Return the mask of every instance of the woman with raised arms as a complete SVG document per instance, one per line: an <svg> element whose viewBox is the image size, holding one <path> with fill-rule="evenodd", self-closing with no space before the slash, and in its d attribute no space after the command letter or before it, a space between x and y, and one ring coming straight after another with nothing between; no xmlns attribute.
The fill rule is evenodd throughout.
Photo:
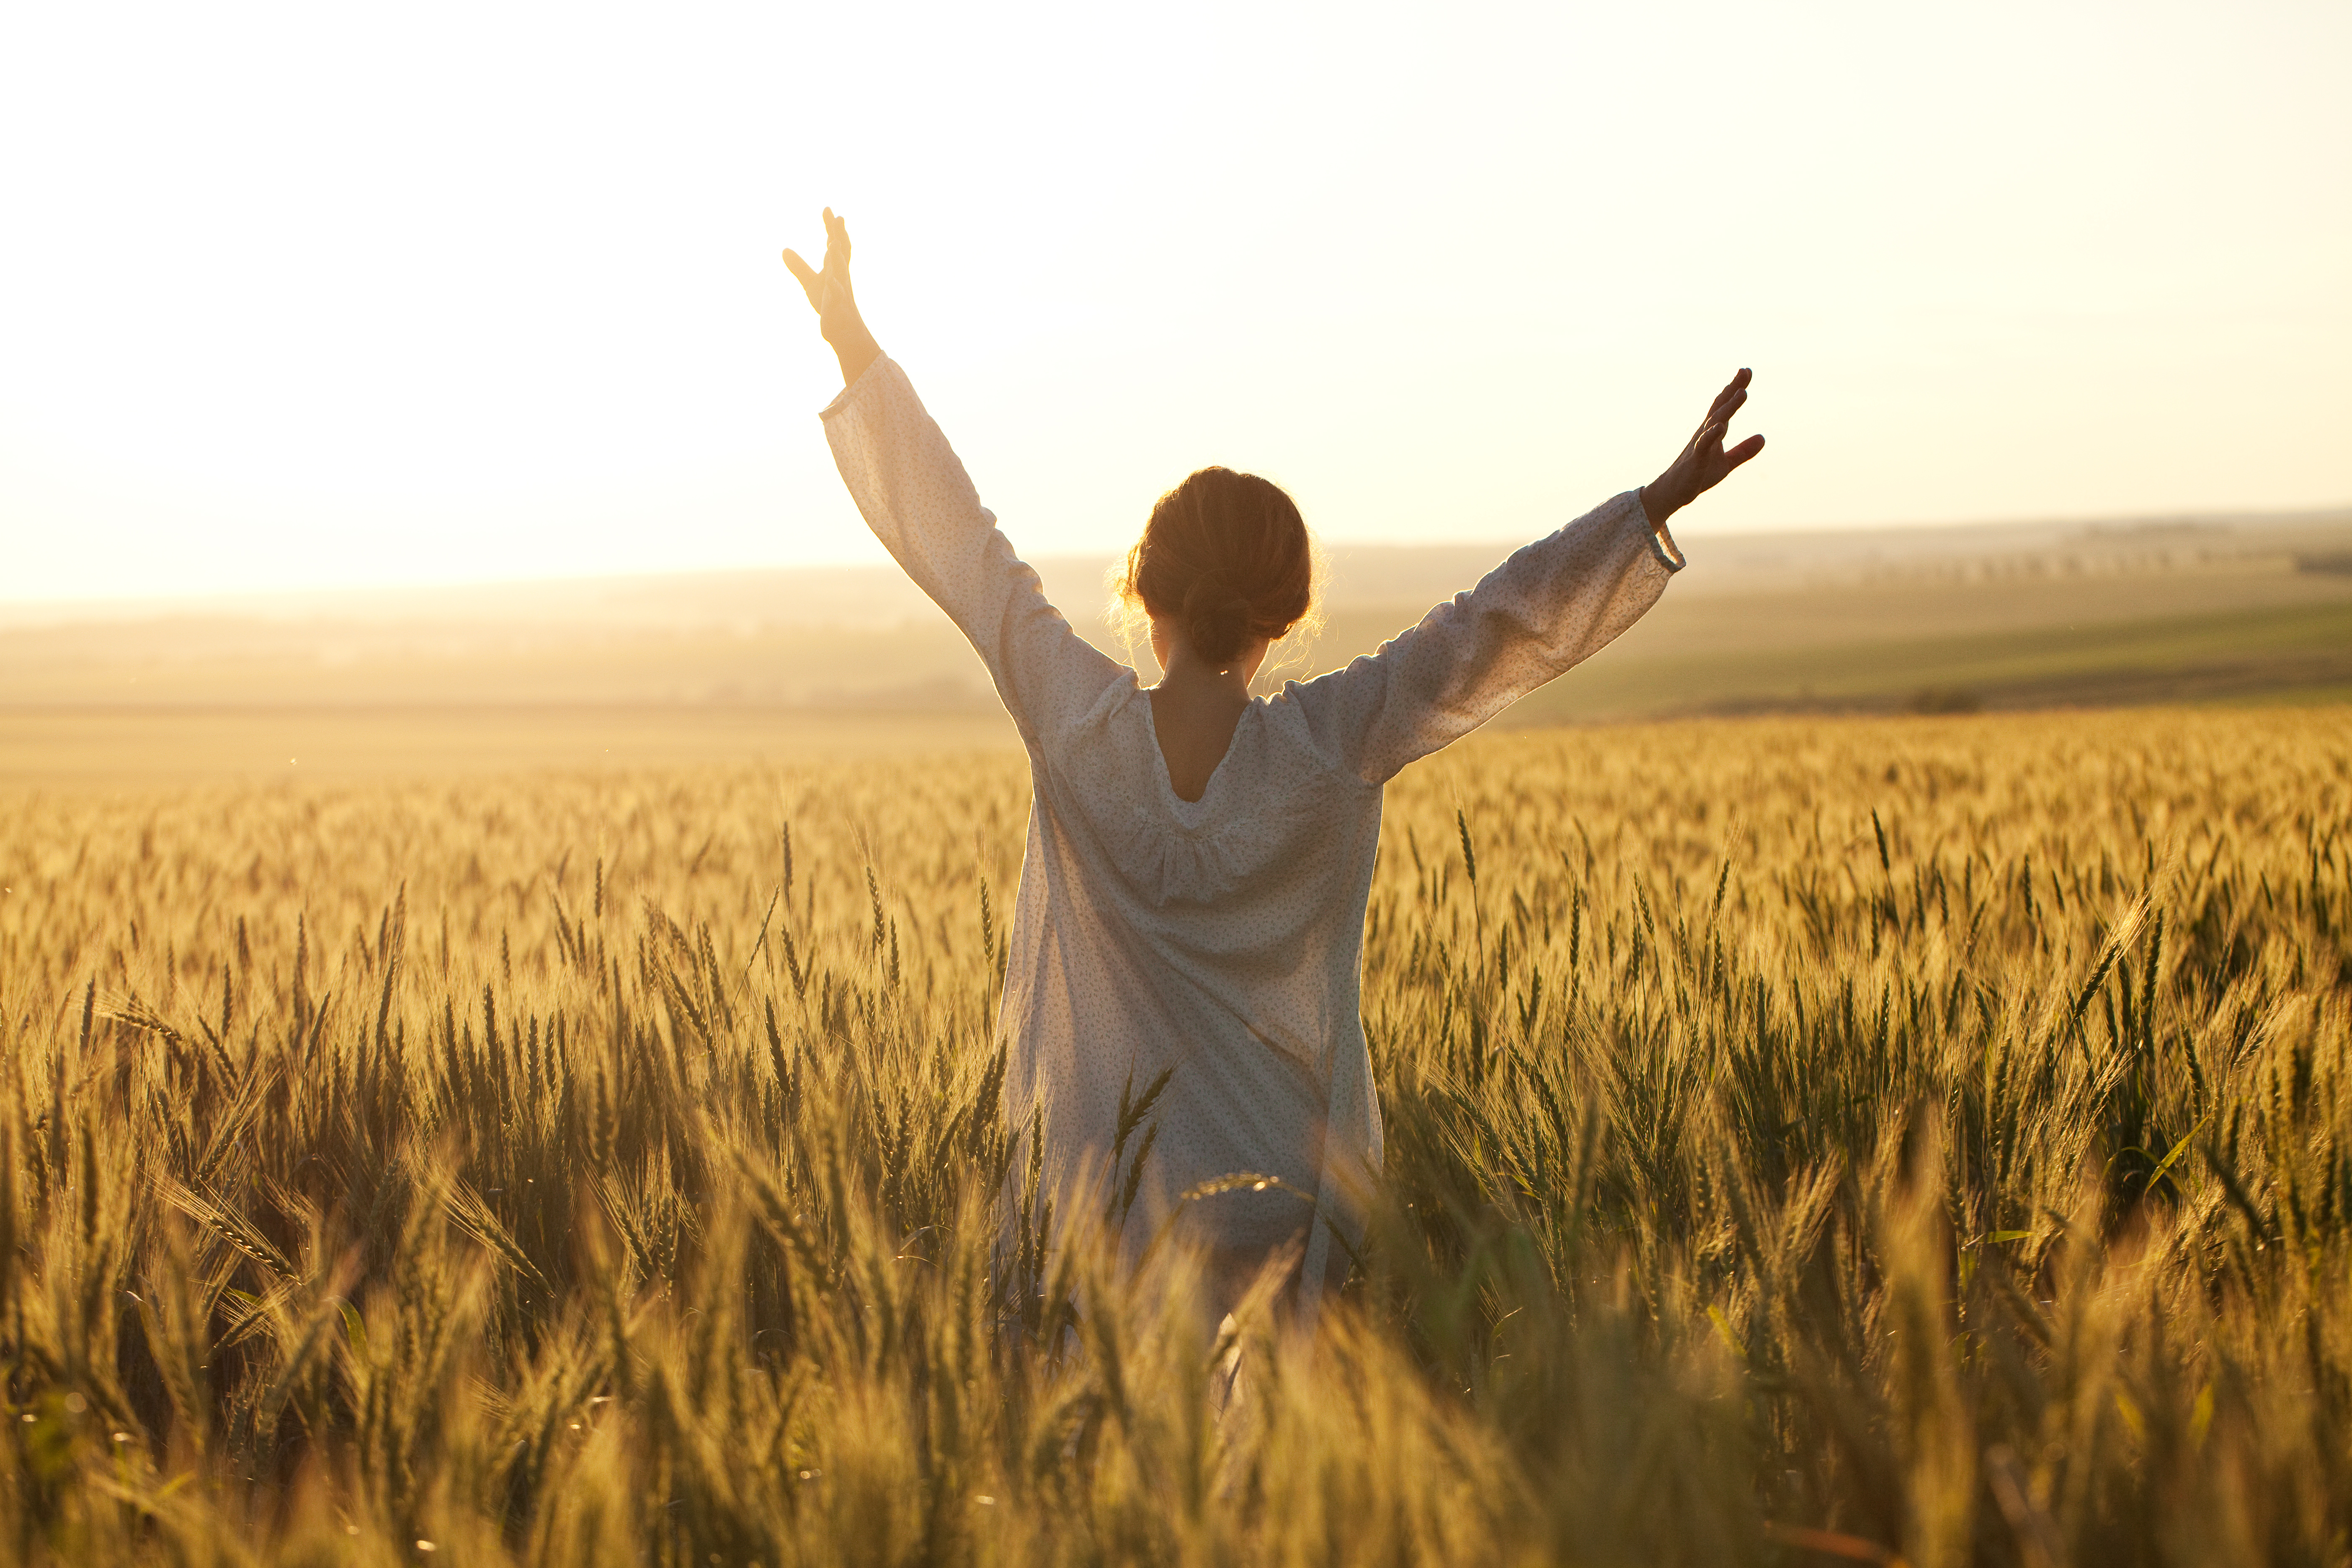
<svg viewBox="0 0 2352 1568"><path fill-rule="evenodd" d="M1310 610L1312 549L1297 507L1272 482L1214 467L1194 473L1159 500L1128 561L1121 593L1147 615L1161 678L1153 687L1077 637L1020 559L898 364L883 356L852 295L846 226L828 209L823 268L783 252L838 360L845 387L821 416L843 479L876 536L977 648L1027 748L1034 790L998 1027L1008 1050L1005 1112L1016 1128L1036 1115L1050 1180L1103 1176L1123 1095L1171 1075L1154 1110L1158 1130L1125 1241L1131 1252L1171 1218L1207 1252L1213 1323L1276 1250L1306 1237L1296 1305L1306 1319L1347 1268L1318 1214L1355 1243L1383 1145L1359 1005L1360 945L1387 780L1608 644L1654 604L1682 563L1666 519L1763 448L1760 436L1725 449L1727 425L1746 400L1749 372L1739 370L1664 473L1517 551L1475 586L1347 668L1256 699L1247 689L1269 647ZM1184 1194L1235 1172L1280 1178L1191 1200Z"/></svg>

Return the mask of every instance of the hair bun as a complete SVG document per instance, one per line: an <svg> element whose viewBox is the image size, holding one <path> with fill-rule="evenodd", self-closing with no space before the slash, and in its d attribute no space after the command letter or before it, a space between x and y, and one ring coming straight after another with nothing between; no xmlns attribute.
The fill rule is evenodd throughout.
<svg viewBox="0 0 2352 1568"><path fill-rule="evenodd" d="M1121 599L1174 625L1196 657L1217 668L1229 668L1254 638L1279 638L1312 610L1312 546L1296 504L1278 486L1258 477L1214 467L1197 471L1159 500L1118 584Z"/></svg>
<svg viewBox="0 0 2352 1568"><path fill-rule="evenodd" d="M1181 612L1188 640L1196 655L1213 667L1224 668L1239 652L1249 637L1252 608L1248 596L1222 572L1203 574L1187 591Z"/></svg>

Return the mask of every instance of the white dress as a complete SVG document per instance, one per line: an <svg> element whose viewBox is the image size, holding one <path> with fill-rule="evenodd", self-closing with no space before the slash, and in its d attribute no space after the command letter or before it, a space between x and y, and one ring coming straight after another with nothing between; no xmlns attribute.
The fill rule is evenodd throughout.
<svg viewBox="0 0 2352 1568"><path fill-rule="evenodd" d="M1158 1230L1189 1189L1236 1172L1276 1176L1292 1190L1245 1188L1183 1205L1185 1229L1212 1247L1261 1252L1300 1233L1311 1193L1350 1240L1360 1233L1362 1193L1381 1162L1381 1128L1358 1006L1362 930L1380 830L1383 782L1606 645L1650 607L1683 559L1629 490L1518 552L1370 657L1248 704L1199 802L1174 794L1137 674L1079 638L1014 552L899 366L880 357L822 414L839 470L866 522L907 573L963 630L983 659L1029 752L1034 789L998 1029L1009 1047L1004 1104L1013 1127L1040 1112L1050 1179L1099 1173L1108 1155L1122 1091L1175 1068L1156 1110L1158 1133L1126 1239L1130 1248ZM1308 1244L1300 1307L1311 1315L1328 1269L1344 1271L1319 1225Z"/></svg>

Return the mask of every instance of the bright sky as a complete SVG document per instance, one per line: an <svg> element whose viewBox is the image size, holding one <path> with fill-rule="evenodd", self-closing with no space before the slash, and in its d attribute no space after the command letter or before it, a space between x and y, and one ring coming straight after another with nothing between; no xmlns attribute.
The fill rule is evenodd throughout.
<svg viewBox="0 0 2352 1568"><path fill-rule="evenodd" d="M1332 541L1530 537L1663 467L1731 369L1751 363L1766 455L1678 521L1678 531L2324 505L2352 500L2352 5L2278 3L1384 5L11 5L0 30L0 600L483 579L877 558L833 474L815 415L838 381L777 248L821 247L820 206L847 215L867 319L912 375L1019 547L1036 555L1123 549L1156 493L1205 462L1255 468L1287 484Z"/></svg>

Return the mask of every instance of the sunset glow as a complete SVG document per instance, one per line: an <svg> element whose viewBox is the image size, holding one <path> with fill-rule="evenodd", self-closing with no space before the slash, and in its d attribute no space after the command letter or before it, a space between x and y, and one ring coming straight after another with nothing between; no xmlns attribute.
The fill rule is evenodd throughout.
<svg viewBox="0 0 2352 1568"><path fill-rule="evenodd" d="M1017 543L1036 554L1119 549L1160 489L1208 461L1276 476L1334 541L1526 537L1657 471L1734 366L1750 364L1768 456L1676 524L1684 531L2320 506L2352 499L2344 457L2352 331L2352 13L2340 5L1877 6L1037 7L18 6L0 37L0 599L81 598L317 584L453 581L870 559L877 553L835 480L814 416L838 381L777 249L822 247L821 206L849 217L866 319L919 386Z"/></svg>

